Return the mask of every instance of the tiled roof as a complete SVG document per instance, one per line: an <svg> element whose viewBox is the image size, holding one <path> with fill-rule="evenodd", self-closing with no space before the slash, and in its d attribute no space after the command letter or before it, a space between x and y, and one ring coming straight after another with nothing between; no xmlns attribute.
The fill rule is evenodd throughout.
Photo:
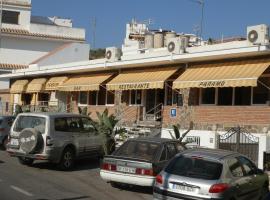
<svg viewBox="0 0 270 200"><path fill-rule="evenodd" d="M27 30L19 29L6 28L2 28L1 31L2 34L4 34L17 35L28 36L44 38L57 39L72 40L81 41L85 41L85 39L83 38L78 38L66 36L62 36L52 35L36 33L32 33Z"/></svg>
<svg viewBox="0 0 270 200"><path fill-rule="evenodd" d="M0 69L10 70L15 69L23 69L28 68L28 65L13 64L1 63L0 64Z"/></svg>

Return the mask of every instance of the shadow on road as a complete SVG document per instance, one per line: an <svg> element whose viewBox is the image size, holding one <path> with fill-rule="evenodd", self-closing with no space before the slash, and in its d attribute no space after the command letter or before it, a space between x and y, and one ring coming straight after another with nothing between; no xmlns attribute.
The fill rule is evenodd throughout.
<svg viewBox="0 0 270 200"><path fill-rule="evenodd" d="M151 187L134 186L131 185L118 185L114 187L120 190L123 190L133 192L147 194L153 194L153 188Z"/></svg>
<svg viewBox="0 0 270 200"><path fill-rule="evenodd" d="M71 170L71 172L74 171L80 171L87 170L96 169L100 167L100 162L99 158L90 158L86 159L76 160L74 169ZM55 170L60 171L57 166L56 164L51 163L43 161L36 161L32 166L32 167L42 169Z"/></svg>
<svg viewBox="0 0 270 200"><path fill-rule="evenodd" d="M69 198L59 199L52 199L55 200L82 200L91 199L90 196L82 196L78 197ZM53 200L51 199L35 199L38 200Z"/></svg>

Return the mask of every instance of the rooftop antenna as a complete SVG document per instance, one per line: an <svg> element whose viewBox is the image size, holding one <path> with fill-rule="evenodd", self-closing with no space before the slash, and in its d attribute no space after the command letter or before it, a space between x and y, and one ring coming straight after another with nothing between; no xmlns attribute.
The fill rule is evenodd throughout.
<svg viewBox="0 0 270 200"><path fill-rule="evenodd" d="M202 42L203 28L204 13L204 10L205 0L190 0L188 1L193 2L199 4L201 7L201 13L200 28L200 35L199 33L200 41L200 45Z"/></svg>
<svg viewBox="0 0 270 200"><path fill-rule="evenodd" d="M93 49L95 49L96 37L96 29L97 21L95 16L91 21L92 33L92 38L93 36L92 43Z"/></svg>

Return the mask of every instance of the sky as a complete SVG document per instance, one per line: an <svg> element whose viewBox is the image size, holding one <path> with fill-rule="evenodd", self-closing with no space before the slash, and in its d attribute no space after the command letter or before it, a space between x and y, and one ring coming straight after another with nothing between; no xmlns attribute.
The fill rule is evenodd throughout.
<svg viewBox="0 0 270 200"><path fill-rule="evenodd" d="M173 30L177 32L191 33L195 33L195 27L200 25L201 17L201 5L195 2L198 0L32 0L32 15L39 16L57 16L65 18L69 18L73 20L73 26L86 29L87 43L93 44L93 22L96 18L96 33L95 48L103 48L111 46L121 47L125 36L125 24L130 22L133 17L138 21L142 21L150 19L154 22L149 28L154 29L159 28ZM246 27L249 25L266 24L270 24L270 0L205 0L203 28L202 35L204 39L213 38L218 39L223 37L242 36L246 36Z"/></svg>

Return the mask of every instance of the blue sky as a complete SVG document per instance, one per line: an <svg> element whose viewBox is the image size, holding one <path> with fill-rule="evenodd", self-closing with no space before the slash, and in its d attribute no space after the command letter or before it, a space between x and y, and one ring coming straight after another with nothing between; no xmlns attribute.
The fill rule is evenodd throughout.
<svg viewBox="0 0 270 200"><path fill-rule="evenodd" d="M201 9L199 4L192 2L195 0L104 0L32 0L32 14L43 16L58 16L73 19L74 27L81 27L86 29L88 43L92 43L92 33L91 22L95 17L97 21L96 32L96 47L121 46L125 35L125 24L133 18L140 20L152 19L154 23L150 28L156 28L171 29L179 32L194 33L194 27L200 24ZM205 10L203 34L204 39L213 38L217 38L235 36L245 36L246 32L246 26L263 23L270 24L270 0L205 0Z"/></svg>

